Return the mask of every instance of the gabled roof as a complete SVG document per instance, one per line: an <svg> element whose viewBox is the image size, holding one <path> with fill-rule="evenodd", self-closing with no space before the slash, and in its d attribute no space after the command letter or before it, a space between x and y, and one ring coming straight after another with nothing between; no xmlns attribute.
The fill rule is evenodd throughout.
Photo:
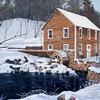
<svg viewBox="0 0 100 100"><path fill-rule="evenodd" d="M69 12L59 8L56 9L59 11L68 19L76 26L87 28L100 31L100 30L95 24L90 21L87 17L76 14Z"/></svg>

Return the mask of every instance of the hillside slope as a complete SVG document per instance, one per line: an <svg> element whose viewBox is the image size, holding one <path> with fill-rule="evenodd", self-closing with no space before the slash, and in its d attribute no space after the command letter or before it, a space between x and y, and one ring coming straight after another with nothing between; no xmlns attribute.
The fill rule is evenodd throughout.
<svg viewBox="0 0 100 100"><path fill-rule="evenodd" d="M42 32L41 30L44 24L44 22L40 21L31 20L19 18L15 18L17 19L12 19L3 21L0 27L0 45L1 43L0 47L4 47L5 46L9 47L24 48L27 46L42 46L43 39L42 38Z"/></svg>

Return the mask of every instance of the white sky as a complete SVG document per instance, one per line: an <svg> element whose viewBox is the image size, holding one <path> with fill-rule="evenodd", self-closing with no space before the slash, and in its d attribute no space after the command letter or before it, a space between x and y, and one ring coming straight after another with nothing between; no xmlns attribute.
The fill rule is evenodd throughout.
<svg viewBox="0 0 100 100"><path fill-rule="evenodd" d="M100 13L100 0L92 0L92 2L94 6L95 10L99 11Z"/></svg>

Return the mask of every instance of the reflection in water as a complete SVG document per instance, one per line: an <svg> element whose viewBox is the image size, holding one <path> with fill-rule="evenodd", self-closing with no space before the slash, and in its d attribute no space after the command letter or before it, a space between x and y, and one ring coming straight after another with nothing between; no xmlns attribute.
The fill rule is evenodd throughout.
<svg viewBox="0 0 100 100"><path fill-rule="evenodd" d="M21 98L27 96L31 94L36 94L43 93L51 95L59 93L63 91L68 91L66 90L75 91L79 90L80 87L84 86L86 80L84 79L86 78L80 78L79 76L71 75L67 72L64 74L57 74L59 73L53 74L49 72L47 73L37 73L39 72L32 73L26 72L28 73L21 72L19 73L15 73L7 74L9 73L1 74L0 75L0 95L2 98L9 99L14 99Z"/></svg>

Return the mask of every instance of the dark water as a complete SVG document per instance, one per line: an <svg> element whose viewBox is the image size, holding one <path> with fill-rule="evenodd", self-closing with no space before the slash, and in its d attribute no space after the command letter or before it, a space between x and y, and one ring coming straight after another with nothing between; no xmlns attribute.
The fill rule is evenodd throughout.
<svg viewBox="0 0 100 100"><path fill-rule="evenodd" d="M76 91L80 89L80 87L84 88L84 87L86 80L83 76L83 78L79 76L71 75L67 71L65 74L61 74L55 73L57 74L47 73L36 73L38 72L34 73L27 73L21 72L19 73L15 73L7 74L9 73L1 74L0 75L0 96L5 99L3 100L12 99L16 99L24 97L31 94L45 93L50 95L59 93L63 91L68 91L68 90L72 91Z"/></svg>

